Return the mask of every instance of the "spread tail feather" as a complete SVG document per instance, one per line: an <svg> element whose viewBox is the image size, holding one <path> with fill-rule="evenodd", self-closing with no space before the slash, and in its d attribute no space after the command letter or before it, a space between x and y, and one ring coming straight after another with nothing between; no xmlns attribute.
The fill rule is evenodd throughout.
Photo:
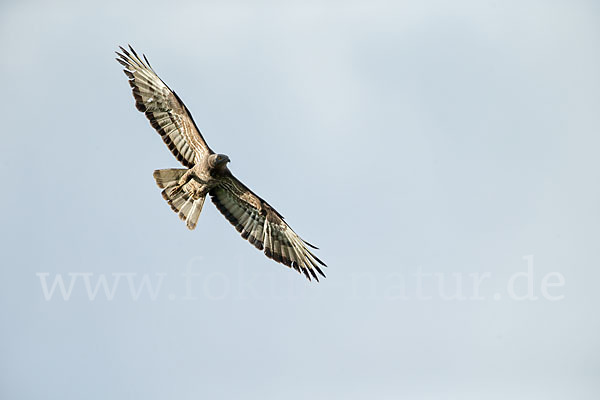
<svg viewBox="0 0 600 400"><path fill-rule="evenodd" d="M187 227L191 230L195 228L205 200L205 195L196 198L186 190L186 185L180 185L179 181L187 171L186 169L163 169L161 170L155 170L153 174L157 184L160 188L164 189L161 193L163 198L167 201L173 211L177 212L181 220L186 222Z"/></svg>

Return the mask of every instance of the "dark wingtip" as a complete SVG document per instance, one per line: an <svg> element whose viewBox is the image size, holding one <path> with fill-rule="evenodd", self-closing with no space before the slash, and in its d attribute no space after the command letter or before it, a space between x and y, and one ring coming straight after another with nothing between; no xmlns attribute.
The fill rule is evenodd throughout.
<svg viewBox="0 0 600 400"><path fill-rule="evenodd" d="M143 61L142 63L141 59L137 53L130 44L129 47L134 56L135 56L136 60L138 60L138 63L143 65Z"/></svg>
<svg viewBox="0 0 600 400"><path fill-rule="evenodd" d="M321 275L325 278L326 276L320 268L316 265L314 265L314 267L320 275Z"/></svg>
<svg viewBox="0 0 600 400"><path fill-rule="evenodd" d="M125 61L124 60L119 58L115 58L116 61L124 67L127 68L131 68L129 64Z"/></svg>
<svg viewBox="0 0 600 400"><path fill-rule="evenodd" d="M316 256L315 255L311 253L311 256L314 257L315 260L323 266L326 267L328 267L325 263Z"/></svg>
<svg viewBox="0 0 600 400"><path fill-rule="evenodd" d="M119 46L120 49L125 56L129 56L129 52L124 48L125 47Z"/></svg>
<svg viewBox="0 0 600 400"><path fill-rule="evenodd" d="M302 271L309 281L311 281L311 278L309 273L308 272L306 267L305 267L301 269L303 270Z"/></svg>
<svg viewBox="0 0 600 400"><path fill-rule="evenodd" d="M303 242L310 247L314 249L318 250L319 248L306 241L303 238L302 240Z"/></svg>
<svg viewBox="0 0 600 400"><path fill-rule="evenodd" d="M143 57L149 68L150 67L152 70L152 67L145 55L144 53L143 56Z"/></svg>

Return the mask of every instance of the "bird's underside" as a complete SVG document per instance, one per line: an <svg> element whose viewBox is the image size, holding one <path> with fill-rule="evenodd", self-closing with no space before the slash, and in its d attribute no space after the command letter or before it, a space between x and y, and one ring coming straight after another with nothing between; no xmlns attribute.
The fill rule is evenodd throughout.
<svg viewBox="0 0 600 400"><path fill-rule="evenodd" d="M187 168L154 170L154 177L158 186L162 189L162 196L191 230L195 228L206 197L209 196L217 208L238 231L246 239L269 258L295 269L305 275L310 280L314 277L318 282L318 275L325 276L320 267L326 265L316 256L310 248L317 249L299 237L289 226L278 212L234 177L227 166L229 159L226 155L214 153L206 143L187 108L178 96L159 78L150 65L146 57L140 58L129 45L129 51L120 46L117 61L125 67L124 72L128 76L137 109L143 112L176 158Z"/></svg>

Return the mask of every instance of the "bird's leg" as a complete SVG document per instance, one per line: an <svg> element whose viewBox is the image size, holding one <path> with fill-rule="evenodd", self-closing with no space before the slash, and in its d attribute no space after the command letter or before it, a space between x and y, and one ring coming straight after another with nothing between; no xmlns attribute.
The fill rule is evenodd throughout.
<svg viewBox="0 0 600 400"><path fill-rule="evenodd" d="M189 169L184 173L184 175L179 179L178 183L179 188L180 187L185 185L192 180L196 181L201 184L203 185L207 183L203 178L202 180L196 170L197 166Z"/></svg>
<svg viewBox="0 0 600 400"><path fill-rule="evenodd" d="M192 169L188 169L184 174L179 180L178 183L178 187L181 187L188 183L193 177L194 175Z"/></svg>
<svg viewBox="0 0 600 400"><path fill-rule="evenodd" d="M206 195L207 190L207 186L196 179L191 179L184 185L184 190L191 195L194 200L197 200L202 197Z"/></svg>
<svg viewBox="0 0 600 400"><path fill-rule="evenodd" d="M207 182L202 179L195 173L193 169L188 169L178 182L178 187L182 188L196 200L205 195L207 191Z"/></svg>

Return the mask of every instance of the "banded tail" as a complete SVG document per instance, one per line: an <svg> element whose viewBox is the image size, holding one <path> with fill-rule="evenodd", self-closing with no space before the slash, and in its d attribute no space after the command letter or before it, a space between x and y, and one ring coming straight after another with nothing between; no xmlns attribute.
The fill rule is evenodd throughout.
<svg viewBox="0 0 600 400"><path fill-rule="evenodd" d="M187 171L187 169L164 169L160 170L155 170L153 175L159 188L165 189L161 193L163 198L167 201L171 208L179 215L180 219L186 222L187 227L191 230L195 228L205 200L206 194L195 199L187 190L187 185L179 185L179 181Z"/></svg>

